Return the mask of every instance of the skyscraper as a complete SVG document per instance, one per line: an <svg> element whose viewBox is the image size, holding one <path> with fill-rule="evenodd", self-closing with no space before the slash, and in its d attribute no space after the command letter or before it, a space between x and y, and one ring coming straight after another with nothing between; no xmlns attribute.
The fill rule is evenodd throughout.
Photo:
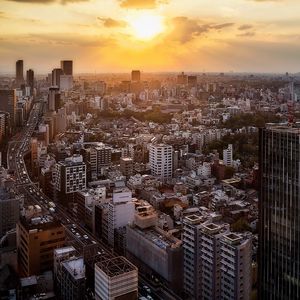
<svg viewBox="0 0 300 300"><path fill-rule="evenodd" d="M63 72L64 75L73 75L73 61L71 60L62 60L61 63L61 68Z"/></svg>
<svg viewBox="0 0 300 300"><path fill-rule="evenodd" d="M19 86L24 83L23 66L23 60L18 60L16 63L16 85Z"/></svg>
<svg viewBox="0 0 300 300"><path fill-rule="evenodd" d="M59 68L56 68L52 70L52 84L53 86L57 86L60 87L60 76L63 75L63 70Z"/></svg>
<svg viewBox="0 0 300 300"><path fill-rule="evenodd" d="M139 70L133 70L131 73L131 81L135 82L139 82L141 78L141 74Z"/></svg>
<svg viewBox="0 0 300 300"><path fill-rule="evenodd" d="M29 87L30 85L30 91L31 95L33 94L34 82L34 71L32 69L28 69L30 70L27 70L26 75L26 82Z"/></svg>
<svg viewBox="0 0 300 300"><path fill-rule="evenodd" d="M266 128L260 129L259 137L260 141L259 152L261 181L260 194L260 211L259 242L259 293L260 299L284 300L299 299L300 295L300 195L300 127L295 125L291 127L284 125L268 125Z"/></svg>
<svg viewBox="0 0 300 300"><path fill-rule="evenodd" d="M0 110L2 110L9 113L10 115L10 117L11 125L14 126L16 121L16 108L17 104L16 101L16 97L15 90L13 89L4 89L0 90Z"/></svg>

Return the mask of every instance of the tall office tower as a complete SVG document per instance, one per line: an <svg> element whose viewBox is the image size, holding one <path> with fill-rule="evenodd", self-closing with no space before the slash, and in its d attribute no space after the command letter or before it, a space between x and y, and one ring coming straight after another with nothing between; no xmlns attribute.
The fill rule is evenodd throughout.
<svg viewBox="0 0 300 300"><path fill-rule="evenodd" d="M73 73L73 61L71 60L62 60L61 63L61 68L63 72L64 75L71 75L72 77Z"/></svg>
<svg viewBox="0 0 300 300"><path fill-rule="evenodd" d="M132 70L131 75L131 81L134 82L139 82L141 79L141 74L139 70Z"/></svg>
<svg viewBox="0 0 300 300"><path fill-rule="evenodd" d="M152 175L161 177L161 180L165 180L170 178L172 177L173 165L173 150L172 146L164 144L151 144L150 147L149 157L150 167Z"/></svg>
<svg viewBox="0 0 300 300"><path fill-rule="evenodd" d="M65 241L65 232L63 227L58 220L54 220L52 216L46 215L33 216L29 210L26 216L20 218L20 220L17 224L17 245L20 270L21 275L26 277L39 274L52 269L53 265L53 253L54 249L62 247Z"/></svg>
<svg viewBox="0 0 300 300"><path fill-rule="evenodd" d="M30 89L31 96L33 94L34 82L34 71L32 69L28 69L30 70L27 70L26 75L26 82L28 86L30 86L31 91Z"/></svg>
<svg viewBox="0 0 300 300"><path fill-rule="evenodd" d="M137 268L126 259L124 257L120 256L98 262L95 266L95 299L98 300L109 299L107 300L120 299L138 299L138 272Z"/></svg>
<svg viewBox="0 0 300 300"><path fill-rule="evenodd" d="M188 83L188 76L182 72L181 74L177 75L177 84L183 85Z"/></svg>
<svg viewBox="0 0 300 300"><path fill-rule="evenodd" d="M63 75L63 70L60 68L56 68L52 70L52 84L53 86L57 86L60 87L60 76Z"/></svg>
<svg viewBox="0 0 300 300"><path fill-rule="evenodd" d="M220 287L220 297L216 299L228 300L237 299L250 300L251 296L252 282L252 242L251 233L249 236L235 233L226 233L221 240L221 248L220 253L221 257L220 268L220 276L221 280Z"/></svg>
<svg viewBox="0 0 300 300"><path fill-rule="evenodd" d="M24 83L23 66L23 60L18 60L16 63L16 84L19 88L20 86L20 85Z"/></svg>
<svg viewBox="0 0 300 300"><path fill-rule="evenodd" d="M229 144L227 149L224 149L223 152L223 159L224 165L228 166L232 166L233 162L233 145L231 144Z"/></svg>
<svg viewBox="0 0 300 300"><path fill-rule="evenodd" d="M16 123L17 102L16 97L16 92L13 88L12 90L6 89L0 89L0 110L7 112L10 114L10 122L12 127L14 127Z"/></svg>
<svg viewBox="0 0 300 300"><path fill-rule="evenodd" d="M300 210L300 187L299 183L300 177L299 173L300 169L300 129L298 124L293 126L281 125L276 125L272 124L260 129L259 136L260 144L259 149L260 171L261 182L260 191L260 204L259 247L259 293L260 299L284 300L299 299L300 295Z"/></svg>
<svg viewBox="0 0 300 300"><path fill-rule="evenodd" d="M8 112L0 111L0 143L2 142L5 137L9 136L10 132L10 114Z"/></svg>
<svg viewBox="0 0 300 300"><path fill-rule="evenodd" d="M49 88L48 99L48 109L51 111L57 111L58 107L57 102L60 102L60 98L59 89L57 86L53 86Z"/></svg>
<svg viewBox="0 0 300 300"><path fill-rule="evenodd" d="M75 192L86 188L86 166L83 160L81 155L73 155L72 157L68 157L63 161L57 162L55 166L54 179L53 177L55 190L58 192L60 200L69 201L73 196Z"/></svg>

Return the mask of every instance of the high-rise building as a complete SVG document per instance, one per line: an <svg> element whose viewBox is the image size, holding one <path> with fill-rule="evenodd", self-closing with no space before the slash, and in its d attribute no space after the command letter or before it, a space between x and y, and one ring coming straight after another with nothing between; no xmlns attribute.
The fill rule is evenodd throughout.
<svg viewBox="0 0 300 300"><path fill-rule="evenodd" d="M188 83L188 77L183 71L181 74L177 75L177 84L183 85Z"/></svg>
<svg viewBox="0 0 300 300"><path fill-rule="evenodd" d="M252 278L252 240L251 236L233 233L227 233L222 237L221 241L220 256L221 254L220 271L221 280L220 285L220 297L216 299L230 300L235 299L251 300Z"/></svg>
<svg viewBox="0 0 300 300"><path fill-rule="evenodd" d="M63 70L60 68L56 68L52 70L52 84L53 86L57 86L60 87L60 76L63 75Z"/></svg>
<svg viewBox="0 0 300 300"><path fill-rule="evenodd" d="M86 188L86 164L84 163L81 155L73 155L72 157L68 157L63 161L58 162L55 166L54 178L53 178L55 190L58 192L58 197L62 200L68 201L69 200L68 196L72 198L75 192Z"/></svg>
<svg viewBox="0 0 300 300"><path fill-rule="evenodd" d="M26 75L26 82L29 87L30 87L30 91L31 95L33 95L34 83L34 71L32 69L28 69L30 70L27 70Z"/></svg>
<svg viewBox="0 0 300 300"><path fill-rule="evenodd" d="M251 235L246 235L231 233L228 224L217 224L208 219L201 216L191 215L184 218L183 225L183 235L182 235L184 254L184 289L186 294L193 299L198 299L202 300L211 299L221 299L228 300L249 299L251 292L252 274L251 276L252 257L252 253L251 249L252 245Z"/></svg>
<svg viewBox="0 0 300 300"><path fill-rule="evenodd" d="M225 166L232 166L233 164L233 145L231 144L229 144L227 149L224 149L223 152L223 161Z"/></svg>
<svg viewBox="0 0 300 300"><path fill-rule="evenodd" d="M71 60L62 60L61 63L61 68L63 72L64 75L71 75L72 77L73 73L73 61Z"/></svg>
<svg viewBox="0 0 300 300"><path fill-rule="evenodd" d="M131 81L134 82L139 82L141 79L141 72L138 70L132 70L131 75Z"/></svg>
<svg viewBox="0 0 300 300"><path fill-rule="evenodd" d="M15 90L13 89L0 89L0 110L7 112L10 114L10 119L12 127L13 126L15 126L16 122L17 103Z"/></svg>
<svg viewBox="0 0 300 300"><path fill-rule="evenodd" d="M120 257L116 257L96 263L95 268L95 300L101 300L105 299L109 300L118 299L126 299L130 300L133 299L137 299L138 295L138 272L137 268L126 259L121 256Z"/></svg>
<svg viewBox="0 0 300 300"><path fill-rule="evenodd" d="M161 178L161 180L165 180L172 177L173 165L173 150L172 146L165 144L151 144L150 146L149 159L151 171L152 175L157 176Z"/></svg>
<svg viewBox="0 0 300 300"><path fill-rule="evenodd" d="M40 214L39 216L32 217L29 212L28 216L21 217L19 222L17 224L17 246L19 259L20 273L25 277L39 274L45 271L53 269L53 253L54 249L62 247L65 241L65 232L63 227L58 220L53 219L53 217L49 215L44 215Z"/></svg>
<svg viewBox="0 0 300 300"><path fill-rule="evenodd" d="M299 169L300 163L300 130L299 125L290 126L271 124L260 130L259 137L260 143L259 150L260 172L261 183L260 188L260 209L259 216L260 220L259 231L259 276L259 295L260 299L284 300L297 299L300 297L300 257L299 253L300 245L300 187L299 183L300 177Z"/></svg>
<svg viewBox="0 0 300 300"><path fill-rule="evenodd" d="M24 83L23 65L23 60L18 60L16 63L16 84L19 88L20 86L20 85Z"/></svg>
<svg viewBox="0 0 300 300"><path fill-rule="evenodd" d="M60 96L59 89L57 86L53 86L49 88L48 101L48 109L51 111L57 111L59 107L60 100Z"/></svg>
<svg viewBox="0 0 300 300"><path fill-rule="evenodd" d="M0 111L0 143L2 142L4 138L8 136L10 133L10 114L8 112Z"/></svg>

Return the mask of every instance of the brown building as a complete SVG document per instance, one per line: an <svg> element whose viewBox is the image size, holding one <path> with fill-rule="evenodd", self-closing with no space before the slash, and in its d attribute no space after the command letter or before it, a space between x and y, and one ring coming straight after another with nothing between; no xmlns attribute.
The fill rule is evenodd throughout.
<svg viewBox="0 0 300 300"><path fill-rule="evenodd" d="M120 169L122 173L122 174L128 178L132 175L133 175L133 159L131 158L121 158L120 163Z"/></svg>
<svg viewBox="0 0 300 300"><path fill-rule="evenodd" d="M47 270L51 270L53 266L53 250L64 246L65 238L65 233L64 228L59 221L48 215L44 215L42 216L30 218L29 216L21 218L17 225L17 244L19 264L20 275L25 277L39 274Z"/></svg>

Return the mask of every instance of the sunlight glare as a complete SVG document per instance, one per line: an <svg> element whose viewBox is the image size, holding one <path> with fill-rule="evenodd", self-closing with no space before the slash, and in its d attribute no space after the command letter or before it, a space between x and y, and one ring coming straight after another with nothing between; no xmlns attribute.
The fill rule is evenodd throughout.
<svg viewBox="0 0 300 300"><path fill-rule="evenodd" d="M161 16L147 13L142 13L130 19L129 22L131 29L135 38L142 40L148 40L153 38L161 33L164 29L163 19Z"/></svg>

